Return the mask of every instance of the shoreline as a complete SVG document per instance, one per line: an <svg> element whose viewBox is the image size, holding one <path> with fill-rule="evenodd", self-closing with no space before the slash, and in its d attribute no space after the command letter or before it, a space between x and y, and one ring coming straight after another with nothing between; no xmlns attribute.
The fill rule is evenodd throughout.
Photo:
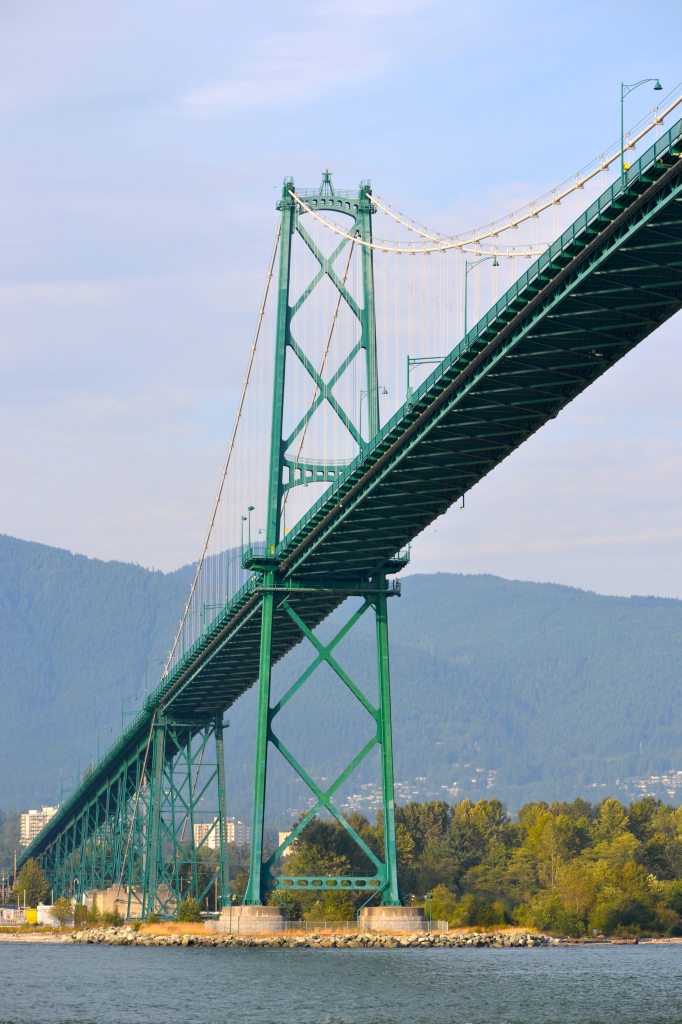
<svg viewBox="0 0 682 1024"><path fill-rule="evenodd" d="M7 942L78 945L137 946L141 947L272 948L314 949L327 948L382 948L387 949L412 948L522 948L651 944L659 945L682 944L682 938L646 938L638 940L617 938L565 938L530 932L499 931L491 932L423 933L349 932L278 933L245 935L206 933L202 930L189 928L172 931L148 931L125 926L115 927L71 930L63 932L16 932L0 934L0 942Z"/></svg>

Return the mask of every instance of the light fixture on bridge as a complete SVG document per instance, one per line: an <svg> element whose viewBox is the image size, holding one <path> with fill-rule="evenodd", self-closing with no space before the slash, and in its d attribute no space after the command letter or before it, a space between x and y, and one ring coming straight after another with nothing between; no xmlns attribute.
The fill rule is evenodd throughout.
<svg viewBox="0 0 682 1024"><path fill-rule="evenodd" d="M658 78L648 78L632 84L628 84L621 82L621 148L620 152L621 160L621 186L625 186L625 176L626 170L629 170L629 164L625 163L624 154L625 145L624 136L624 100L627 95L644 84L651 82L655 83L653 87L654 91L662 91L662 86Z"/></svg>
<svg viewBox="0 0 682 1024"><path fill-rule="evenodd" d="M248 545L249 551L251 548L251 515L252 511L256 508L253 506L248 506L247 510L248 516Z"/></svg>
<svg viewBox="0 0 682 1024"><path fill-rule="evenodd" d="M464 264L464 334L466 337L468 324L467 321L467 290L468 274L476 267L488 260L492 259L492 267L499 267L499 262L497 261L496 254L491 254L474 261L469 261L465 259Z"/></svg>

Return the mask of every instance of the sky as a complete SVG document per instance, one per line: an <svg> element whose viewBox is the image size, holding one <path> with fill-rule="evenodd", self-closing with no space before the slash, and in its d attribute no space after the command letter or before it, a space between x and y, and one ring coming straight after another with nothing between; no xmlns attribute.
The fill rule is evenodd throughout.
<svg viewBox="0 0 682 1024"><path fill-rule="evenodd" d="M236 4L203 0L104 4L2 0L0 18L0 532L105 559L116 559L168 570L196 559L200 550L228 441L277 221L275 202L285 174L312 186L327 166L343 188L370 177L381 194L426 223L462 229L507 212L509 196L531 199L590 161L619 135L619 83L657 75L667 91L682 79L679 51L682 6L661 0L650 15L637 3L401 0ZM413 545L412 571L487 572L515 578L559 582L612 594L653 594L682 598L682 409L680 397L682 319L672 319L503 464ZM655 99L644 87L628 98L628 124L645 115Z"/></svg>

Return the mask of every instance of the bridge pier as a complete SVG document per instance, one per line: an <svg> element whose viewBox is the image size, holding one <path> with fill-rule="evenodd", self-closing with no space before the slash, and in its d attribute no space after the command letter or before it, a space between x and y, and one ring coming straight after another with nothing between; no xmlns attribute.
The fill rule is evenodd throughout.
<svg viewBox="0 0 682 1024"><path fill-rule="evenodd" d="M233 934L251 934L263 932L279 932L286 931L288 918L286 910L282 907L258 905L243 905L223 908L219 920L215 922L208 922L207 927L211 930Z"/></svg>

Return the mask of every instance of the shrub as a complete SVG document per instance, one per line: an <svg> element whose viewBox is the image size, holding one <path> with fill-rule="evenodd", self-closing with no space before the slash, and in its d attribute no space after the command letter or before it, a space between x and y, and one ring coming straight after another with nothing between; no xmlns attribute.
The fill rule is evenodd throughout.
<svg viewBox="0 0 682 1024"><path fill-rule="evenodd" d="M486 927L508 923L508 918L504 905L497 901L491 902L471 894L466 894L448 917L449 923L456 927L467 926L471 927L475 926ZM434 900L434 913L435 915L436 904Z"/></svg>
<svg viewBox="0 0 682 1024"><path fill-rule="evenodd" d="M315 900L308 911L303 914L304 919L314 921L318 920L337 921L351 921L355 919L356 913L356 903L351 894L343 891L336 891L323 893L320 899Z"/></svg>
<svg viewBox="0 0 682 1024"><path fill-rule="evenodd" d="M61 897L53 903L51 910L51 916L61 929L72 920L74 915L74 908L69 900L65 897Z"/></svg>
<svg viewBox="0 0 682 1024"><path fill-rule="evenodd" d="M74 915L74 925L78 928L82 927L88 923L88 910L87 906L81 903L77 903L74 908L73 917Z"/></svg>
<svg viewBox="0 0 682 1024"><path fill-rule="evenodd" d="M102 920L102 915L98 907L97 900L95 896L92 906L87 910L87 923L91 925L98 925Z"/></svg>
<svg viewBox="0 0 682 1024"><path fill-rule="evenodd" d="M198 903L193 897L187 895L178 905L175 920L179 922L197 922L202 921Z"/></svg>
<svg viewBox="0 0 682 1024"><path fill-rule="evenodd" d="M598 900L590 917L590 927L595 928L607 935L618 933L638 933L642 928L647 929L654 925L654 916L649 908L640 902L625 895L609 897Z"/></svg>
<svg viewBox="0 0 682 1024"><path fill-rule="evenodd" d="M118 909L113 909L115 910L102 912L101 919L103 924L111 926L119 926L123 924L124 920Z"/></svg>
<svg viewBox="0 0 682 1024"><path fill-rule="evenodd" d="M578 936L585 934L586 928L585 921L567 907L558 893L540 895L523 906L519 907L516 916L520 924L533 927L545 932L551 932L563 935Z"/></svg>
<svg viewBox="0 0 682 1024"><path fill-rule="evenodd" d="M425 900L422 905L426 915L429 916L430 903L433 920L450 920L454 921L458 911L457 897L442 883L433 887L431 891L432 901Z"/></svg>

